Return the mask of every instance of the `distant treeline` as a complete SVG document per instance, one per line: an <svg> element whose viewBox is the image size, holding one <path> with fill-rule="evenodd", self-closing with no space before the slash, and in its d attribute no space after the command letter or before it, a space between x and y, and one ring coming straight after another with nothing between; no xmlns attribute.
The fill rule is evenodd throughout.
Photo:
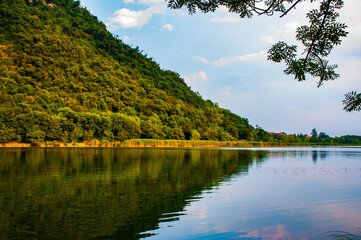
<svg viewBox="0 0 361 240"><path fill-rule="evenodd" d="M323 132L320 132L320 134L315 136L310 136L302 134L292 134L288 135L284 133L280 134L274 134L272 135L276 143L293 144L319 145L336 145L340 144L351 145L361 145L361 136L349 135L338 137L334 137L334 138L329 136Z"/></svg>

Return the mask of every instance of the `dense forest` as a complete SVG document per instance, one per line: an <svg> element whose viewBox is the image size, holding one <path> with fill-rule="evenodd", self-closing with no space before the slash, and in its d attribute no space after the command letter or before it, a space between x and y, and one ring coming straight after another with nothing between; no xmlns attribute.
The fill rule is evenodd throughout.
<svg viewBox="0 0 361 240"><path fill-rule="evenodd" d="M16 141L35 144L47 141L71 142L93 140L123 141L129 139L175 139L198 140L217 140L226 141L243 139L267 141L271 135L262 129L255 129L249 124L248 120L220 107L209 100L203 100L199 94L192 91L177 73L162 69L153 59L144 55L138 47L132 48L106 30L105 25L81 6L79 1L67 0L1 0L0 5L0 54L1 58L0 71L0 143Z"/></svg>

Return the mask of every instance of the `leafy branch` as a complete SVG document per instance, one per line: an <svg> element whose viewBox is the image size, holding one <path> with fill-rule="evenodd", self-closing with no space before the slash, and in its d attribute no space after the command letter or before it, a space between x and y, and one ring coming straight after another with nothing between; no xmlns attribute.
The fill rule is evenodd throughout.
<svg viewBox="0 0 361 240"><path fill-rule="evenodd" d="M275 59L279 59L279 55L283 54L282 60L284 60L287 67L284 73L294 75L298 81L304 81L306 78L306 74L319 78L318 87L322 85L324 81L334 80L340 76L335 71L338 65L330 65L328 60L326 58L330 53L334 46L341 44L341 37L346 37L349 32L345 32L346 26L345 24L336 22L336 18L340 15L334 10L341 8L344 3L340 0L323 0L319 10L313 9L307 14L307 18L309 18L310 26L301 26L297 28L296 40L301 41L305 48L305 49L302 55L306 53L306 57L297 59L297 47L293 45L291 48L285 43L282 42L284 48L293 50L285 55L282 49L279 48L279 43L272 46L272 47L268 52L269 54L268 59L276 62Z"/></svg>
<svg viewBox="0 0 361 240"><path fill-rule="evenodd" d="M345 100L343 100L343 104L345 105L344 110L348 111L346 112L357 111L361 111L361 93L356 94L358 93L355 91L353 91L346 94L345 95Z"/></svg>

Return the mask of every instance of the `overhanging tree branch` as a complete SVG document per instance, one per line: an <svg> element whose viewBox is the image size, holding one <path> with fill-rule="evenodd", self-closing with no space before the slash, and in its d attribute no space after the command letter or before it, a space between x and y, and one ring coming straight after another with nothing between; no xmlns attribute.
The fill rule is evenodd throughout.
<svg viewBox="0 0 361 240"><path fill-rule="evenodd" d="M305 59L306 60L308 59L309 55L312 51L312 49L314 45L314 44L318 37L324 27L325 21L326 23L326 18L327 18L330 6L332 0L328 0L327 5L327 7L324 13L324 16L321 24L313 39L312 40L311 45L310 45L306 56ZM315 54L316 56L318 55L316 54Z"/></svg>
<svg viewBox="0 0 361 240"><path fill-rule="evenodd" d="M356 94L358 93L355 91L353 91L346 94L345 95L345 100L343 100L343 104L345 105L344 110L348 111L346 112L357 111L361 111L361 93Z"/></svg>
<svg viewBox="0 0 361 240"><path fill-rule="evenodd" d="M285 61L286 65L285 73L292 75L299 81L306 81L306 74L319 78L318 87L322 86L325 81L334 80L340 76L335 71L337 64L330 65L327 58L334 46L341 44L341 38L347 36L348 32L344 30L348 27L343 23L339 23L335 21L339 14L336 10L342 8L343 4L343 0L318 0L321 2L319 10L313 9L307 14L307 18L309 18L310 26L305 25L297 28L296 39L302 43L304 47L304 51L301 55L306 54L305 58L297 58L297 47L293 45L289 47L285 42L280 42L274 45L268 52L269 54L268 59L277 62ZM195 13L197 9L205 13L210 11L214 11L220 6L225 6L229 12L239 14L240 18L248 17L252 17L254 13L261 15L266 14L271 16L275 12L280 12L282 18L286 15L300 3L307 0L166 0L170 8L179 8L186 6L191 14ZM286 8L284 3L291 4L291 7ZM352 108L359 112L361 108ZM316 0L308 0L313 3Z"/></svg>
<svg viewBox="0 0 361 240"><path fill-rule="evenodd" d="M281 18L287 14L288 14L288 13L291 9L295 8L296 5L300 2L301 2L301 0L297 0L290 8L283 13L280 17Z"/></svg>

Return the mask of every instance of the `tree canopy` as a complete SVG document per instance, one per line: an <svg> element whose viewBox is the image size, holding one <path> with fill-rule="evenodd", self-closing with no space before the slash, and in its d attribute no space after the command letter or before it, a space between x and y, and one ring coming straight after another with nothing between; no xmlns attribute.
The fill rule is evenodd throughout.
<svg viewBox="0 0 361 240"><path fill-rule="evenodd" d="M313 138L317 138L318 134L316 129L314 127L311 132L311 137Z"/></svg>
<svg viewBox="0 0 361 240"><path fill-rule="evenodd" d="M327 81L337 79L340 75L336 72L337 64L330 64L328 57L334 47L341 44L342 38L347 36L348 32L346 30L347 26L343 23L337 22L338 12L343 6L343 0L319 0L320 4L319 9L313 9L306 15L310 24L298 27L296 33L296 40L300 41L304 48L300 53L295 45L289 45L282 41L274 44L268 52L268 59L278 63L283 61L286 65L285 74L289 75L293 75L296 80L301 81L306 80L306 74L319 79L317 87L321 86ZM281 18L286 15L299 4L308 0L167 0L169 8L176 9L186 7L190 14L194 14L198 10L204 13L216 11L221 6L226 7L230 13L236 13L242 18L250 18L256 15L266 15L271 16L278 12ZM360 95L355 92L351 92L345 95L344 106L346 111L361 111L361 106ZM309 0L311 2L316 2L316 0Z"/></svg>
<svg viewBox="0 0 361 240"><path fill-rule="evenodd" d="M53 0L49 1L37 0L6 0L0 2L0 86L0 143L16 141L37 144L46 141L58 141L65 142L88 141L96 139L104 141L121 141L138 138L167 139L219 140L260 139L246 118L240 117L210 101L204 99L189 88L182 78L175 72L162 70L158 64L150 58L142 54L139 48L132 48L112 35L100 21L79 5L79 1L67 0Z"/></svg>

